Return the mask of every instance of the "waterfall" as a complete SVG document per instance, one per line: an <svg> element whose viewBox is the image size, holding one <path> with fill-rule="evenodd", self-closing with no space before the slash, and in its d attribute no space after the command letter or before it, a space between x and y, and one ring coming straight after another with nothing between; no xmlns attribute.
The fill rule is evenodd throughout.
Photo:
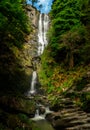
<svg viewBox="0 0 90 130"><path fill-rule="evenodd" d="M39 109L37 109L35 113L35 116L31 119L35 121L41 120L45 120L45 116L44 115L40 115L39 113Z"/></svg>
<svg viewBox="0 0 90 130"><path fill-rule="evenodd" d="M40 14L39 18L38 31L38 55L41 55L43 52L45 47L48 43L46 36L46 35L48 28L49 22L49 18L47 14Z"/></svg>
<svg viewBox="0 0 90 130"><path fill-rule="evenodd" d="M35 117L38 117L39 115L39 109L37 109L35 115Z"/></svg>
<svg viewBox="0 0 90 130"><path fill-rule="evenodd" d="M36 92L35 87L37 80L36 82L37 78L37 74L36 71L33 71L32 76L31 87L29 92L30 94L34 94Z"/></svg>
<svg viewBox="0 0 90 130"><path fill-rule="evenodd" d="M47 47L48 41L46 35L49 25L49 16L46 14L41 14L41 12L39 16L38 27L38 46L37 53L37 57L41 55L43 52L46 45ZM35 88L37 80L37 72L33 70L31 83L30 88L30 90L28 92L27 96L28 96L32 95L36 93L36 89ZM35 64L36 66L36 61L35 60L37 59L33 60L33 65L34 69L36 67Z"/></svg>
<svg viewBox="0 0 90 130"><path fill-rule="evenodd" d="M46 35L49 25L49 18L47 14L40 14L39 18L38 29L38 47L37 54L37 58L41 58L39 57L43 52L45 47L47 46L48 42ZM34 117L30 119L36 122L36 124L35 124L37 129L50 130L54 130L49 122L47 122L45 118L47 114L52 113L52 111L50 111L49 106L45 107L45 105L43 105L39 103L39 104L36 102L37 109L36 109ZM33 65L33 70L31 83L29 92L28 92L27 96L31 99L35 96L36 92L36 88L34 87L36 87L37 79L36 61L36 57L33 57L33 61L32 59ZM42 106L43 108L45 111L46 112L41 113L40 111L42 110Z"/></svg>
<svg viewBox="0 0 90 130"><path fill-rule="evenodd" d="M49 105L48 107L47 105L45 114L48 114L53 112L49 109Z"/></svg>

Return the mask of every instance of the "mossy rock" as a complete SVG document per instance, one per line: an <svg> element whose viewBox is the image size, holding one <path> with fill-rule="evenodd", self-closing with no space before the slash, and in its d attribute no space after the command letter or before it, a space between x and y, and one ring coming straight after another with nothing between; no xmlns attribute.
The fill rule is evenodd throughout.
<svg viewBox="0 0 90 130"><path fill-rule="evenodd" d="M29 100L28 100L24 98L16 97L12 97L2 96L0 99L0 104L1 108L2 108L6 111L8 111L12 113L12 112L15 113L20 113L20 112L29 116L30 116L34 115L36 107L35 104L36 103L32 100L33 101Z"/></svg>

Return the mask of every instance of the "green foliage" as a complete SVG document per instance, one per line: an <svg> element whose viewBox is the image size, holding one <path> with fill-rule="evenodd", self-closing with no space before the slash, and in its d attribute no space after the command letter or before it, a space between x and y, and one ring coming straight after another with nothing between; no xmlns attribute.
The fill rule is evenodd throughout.
<svg viewBox="0 0 90 130"><path fill-rule="evenodd" d="M46 91L49 93L48 98L51 100L52 104L60 104L60 102L58 103L57 95L67 95L74 100L77 105L85 109L89 109L87 110L90 111L90 106L87 105L90 104L90 94L83 95L83 91L82 90L86 87L87 81L86 81L84 76L86 75L87 71L90 71L90 20L90 0L54 0L50 14L51 21L50 26L50 28L47 34L49 38L49 42L48 46L41 57L42 59L41 71L44 73L39 76ZM70 89L71 95L68 92Z"/></svg>
<svg viewBox="0 0 90 130"><path fill-rule="evenodd" d="M20 47L21 47L21 46L24 41L25 36L27 33L28 35L30 31L29 27L30 27L27 16L26 17L25 11L22 4L22 0L18 0L20 1L16 0L17 1L10 0L3 0L5 1L0 1L0 20L1 18L0 23L0 36L1 42L7 42L8 46L10 46L14 44L15 46Z"/></svg>
<svg viewBox="0 0 90 130"><path fill-rule="evenodd" d="M90 112L90 92L85 92L83 93L78 95L74 95L74 97L73 97L75 102L74 102L77 106L81 107L84 111L89 112Z"/></svg>
<svg viewBox="0 0 90 130"><path fill-rule="evenodd" d="M65 1L59 0L55 0L57 1L54 1L51 12L50 13L51 21L51 25L50 29L48 33L48 35L50 39L49 47L51 51L50 50L50 55L54 58L57 63L59 62L65 66L66 66L67 63L67 68L71 68L79 64L79 65L83 63L83 64L87 61L89 61L89 57L85 60L84 56L82 56L82 51L85 56L85 52L88 55L87 53L90 53L84 49L88 47L85 47L90 45L89 41L88 43L89 37L89 28L87 28L87 24L90 23L89 15L90 5L90 1L88 0L84 1L80 0L63 0Z"/></svg>
<svg viewBox="0 0 90 130"><path fill-rule="evenodd" d="M23 54L23 43L25 43L25 41L28 35L30 34L31 30L30 20L29 20L27 15L26 12L25 8L25 4L22 4L26 1L24 0L1 0L0 3L0 80L1 84L0 89L2 90L1 93L5 92L8 93L12 93L13 90L15 94L16 93L24 93L26 89L25 87L28 86L29 88L29 76L26 75L25 70L21 62L22 59L20 58L24 57L22 53L20 52L21 50Z"/></svg>
<svg viewBox="0 0 90 130"><path fill-rule="evenodd" d="M5 129L5 127L1 122L0 124L0 130L5 130L8 128Z"/></svg>
<svg viewBox="0 0 90 130"><path fill-rule="evenodd" d="M25 123L29 123L29 118L24 114L18 114L19 117L21 121Z"/></svg>
<svg viewBox="0 0 90 130"><path fill-rule="evenodd" d="M84 86L85 88L87 84L87 79L86 81L84 77L82 77L78 79L76 86L76 90L79 91L83 90Z"/></svg>

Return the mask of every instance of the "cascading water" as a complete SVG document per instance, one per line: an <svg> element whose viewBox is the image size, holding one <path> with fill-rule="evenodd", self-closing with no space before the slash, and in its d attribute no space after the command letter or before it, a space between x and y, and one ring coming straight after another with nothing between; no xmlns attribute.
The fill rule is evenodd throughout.
<svg viewBox="0 0 90 130"><path fill-rule="evenodd" d="M53 112L49 109L49 105L48 107L47 105L45 113L46 114L52 113Z"/></svg>
<svg viewBox="0 0 90 130"><path fill-rule="evenodd" d="M49 23L49 18L47 14L40 14L39 18L38 29L38 49L37 52L39 57L43 52L45 47L48 43L46 35L48 29ZM36 93L35 84L36 86L37 75L36 71L33 71L32 76L31 87L29 93L28 91L28 96L30 96L30 93L32 95Z"/></svg>
<svg viewBox="0 0 90 130"><path fill-rule="evenodd" d="M46 106L45 108L45 106L41 104L37 104L38 109L37 107L35 114L35 116L31 119L36 121L41 120L45 120L45 116L48 114L52 113L53 111L52 112L49 108L49 106ZM42 108L46 111L42 114L39 113L40 109L42 109Z"/></svg>
<svg viewBox="0 0 90 130"><path fill-rule="evenodd" d="M47 46L48 42L46 35L49 25L49 18L47 14L40 14L39 18L38 29L38 44L37 57L39 57L43 52L45 47ZM35 121L40 121L38 122L37 122L37 126L39 122L40 123L39 125L41 129L41 126L43 130L53 130L53 128L51 126L45 119L46 114L51 113L51 110L50 112L49 107L45 107L45 106L41 104L37 104L37 108L35 114L35 116L31 119ZM36 69L34 69L32 74L31 87L29 93L28 91L28 96L34 96L32 95L36 94L36 88L35 88L37 80L37 74ZM43 107L45 109L45 113L44 114L40 114L39 111L40 107ZM43 128L42 121L43 119L43 122L45 125ZM36 64L35 66L32 67L36 68ZM35 62L34 60L33 62Z"/></svg>
<svg viewBox="0 0 90 130"><path fill-rule="evenodd" d="M36 71L33 71L32 76L31 87L29 93L30 94L34 94L36 92L35 87L37 80L37 75Z"/></svg>
<svg viewBox="0 0 90 130"><path fill-rule="evenodd" d="M49 18L47 14L40 14L39 18L38 31L38 55L41 55L43 52L45 47L48 43L46 35L48 29L49 23Z"/></svg>
<svg viewBox="0 0 90 130"><path fill-rule="evenodd" d="M40 115L39 113L39 109L37 109L35 113L34 119L33 117L32 120L36 121L40 120L44 120L45 119L45 115Z"/></svg>
<svg viewBox="0 0 90 130"><path fill-rule="evenodd" d="M37 52L39 57L43 52L46 45L47 47L48 41L46 35L49 25L49 18L47 14L40 14L39 18L38 29L38 49ZM48 107L45 108L45 113L42 115L39 114L39 109L36 110L35 115L33 119L34 120L40 120L45 119L45 114L52 112L48 109L50 108ZM32 95L36 92L35 87L36 80L37 76L36 71L33 71L32 79L30 92L28 92Z"/></svg>
<svg viewBox="0 0 90 130"><path fill-rule="evenodd" d="M46 34L48 30L49 26L49 19L48 15L44 14L44 39L45 47L48 43L48 42Z"/></svg>

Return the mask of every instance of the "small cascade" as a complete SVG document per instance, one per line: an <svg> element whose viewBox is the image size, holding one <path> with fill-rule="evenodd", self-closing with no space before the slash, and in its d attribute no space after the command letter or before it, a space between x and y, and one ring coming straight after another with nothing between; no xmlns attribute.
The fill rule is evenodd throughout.
<svg viewBox="0 0 90 130"><path fill-rule="evenodd" d="M45 105L39 103L38 105L37 103L37 107L40 108L44 108L45 110L45 111L44 115L54 112L50 110L49 106L45 106Z"/></svg>
<svg viewBox="0 0 90 130"><path fill-rule="evenodd" d="M45 47L48 43L46 36L47 30L48 30L49 22L49 18L47 14L40 14L39 19L38 32L38 55L41 55L43 52Z"/></svg>
<svg viewBox="0 0 90 130"><path fill-rule="evenodd" d="M49 106L47 106L45 110L46 110L45 113L45 115L53 112L49 109Z"/></svg>
<svg viewBox="0 0 90 130"><path fill-rule="evenodd" d="M32 76L31 87L29 93L29 94L33 94L36 93L35 84L36 86L37 79L37 75L36 71L33 71Z"/></svg>
<svg viewBox="0 0 90 130"><path fill-rule="evenodd" d="M34 118L31 119L35 121L41 120L45 120L46 115L52 113L52 111L50 111L49 107L45 107L45 113L43 114L39 114L39 109L36 109L35 115Z"/></svg>
<svg viewBox="0 0 90 130"><path fill-rule="evenodd" d="M39 109L37 109L35 113L35 114L34 118L31 119L35 121L40 120L45 120L45 116L44 115L40 115L39 113Z"/></svg>
<svg viewBox="0 0 90 130"><path fill-rule="evenodd" d="M37 109L35 115L35 117L38 117L39 115L39 109Z"/></svg>

